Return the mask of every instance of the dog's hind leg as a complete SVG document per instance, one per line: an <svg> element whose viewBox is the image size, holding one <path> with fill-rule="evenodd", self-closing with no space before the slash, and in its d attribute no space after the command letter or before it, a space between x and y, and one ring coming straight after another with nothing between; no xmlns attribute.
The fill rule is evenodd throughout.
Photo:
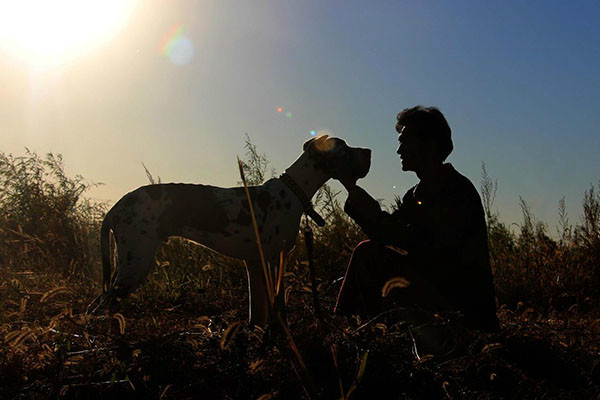
<svg viewBox="0 0 600 400"><path fill-rule="evenodd" d="M142 239L138 239L134 245L123 243L121 240L117 239L118 258L116 271L111 284L111 291L114 297L122 298L134 291L140 286L151 270L154 264L155 253L160 241L147 237Z"/></svg>

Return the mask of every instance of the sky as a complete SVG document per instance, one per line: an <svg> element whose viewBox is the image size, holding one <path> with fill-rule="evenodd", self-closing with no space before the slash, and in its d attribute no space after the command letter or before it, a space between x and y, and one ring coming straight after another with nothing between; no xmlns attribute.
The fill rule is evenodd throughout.
<svg viewBox="0 0 600 400"><path fill-rule="evenodd" d="M397 154L396 114L405 108L419 104L439 107L451 125L455 150L447 160L479 187L482 161L498 186L495 206L503 222L520 222L519 195L526 200L536 218L549 224L550 233L555 233L558 203L564 195L571 223L579 223L584 191L600 182L600 2L594 1L368 1L346 0L210 1L138 0L101 41L84 41L67 61L54 56L52 65L43 67L24 61L0 39L0 151L22 156L26 147L41 154L52 152L63 154L67 172L103 184L87 193L93 199L114 202L124 194L148 182L141 162L164 182L186 182L232 187L240 180L235 156L243 156L245 133L280 174L299 156L303 144L313 133L328 133L345 139L349 145L373 149L371 172L358 184L388 205L418 181L414 173L402 172ZM56 41L79 37L87 22L50 40L53 28L70 26L47 11L43 21L29 10L10 25L37 40ZM61 12L61 18L77 19L77 13Z"/></svg>

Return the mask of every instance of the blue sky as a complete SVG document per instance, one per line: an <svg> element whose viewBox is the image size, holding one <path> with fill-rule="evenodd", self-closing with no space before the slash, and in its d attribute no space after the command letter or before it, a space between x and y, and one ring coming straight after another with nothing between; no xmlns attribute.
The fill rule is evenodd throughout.
<svg viewBox="0 0 600 400"><path fill-rule="evenodd" d="M554 227L559 199L565 195L571 222L578 222L584 190L600 181L600 27L600 2L594 1L573 3L550 1L447 2L322 0L318 1L209 1L151 0L139 2L124 28L102 46L62 66L37 73L8 56L0 54L0 151L22 154L25 146L40 153L52 151L64 154L68 171L105 184L91 193L93 197L112 201L147 182L141 161L162 180L232 186L239 180L235 159L242 154L245 132L280 173L297 157L311 130L326 131L345 139L350 145L373 148L372 172L359 183L388 204L417 181L413 173L402 173L396 153L395 115L404 108L418 104L439 106L452 127L455 150L448 160L479 187L482 160L499 186L496 205L504 222L520 221L519 195L529 202L534 214ZM180 26L188 47L182 46L183 62L159 52L160 43L174 26Z"/></svg>

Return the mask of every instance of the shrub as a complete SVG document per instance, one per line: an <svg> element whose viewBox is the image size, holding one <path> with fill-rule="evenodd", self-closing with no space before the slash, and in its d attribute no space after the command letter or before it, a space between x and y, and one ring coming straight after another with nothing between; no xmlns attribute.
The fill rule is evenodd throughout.
<svg viewBox="0 0 600 400"><path fill-rule="evenodd" d="M541 311L548 311L552 309L566 309L572 305L580 302L595 291L598 286L600 258L599 234L600 230L600 197L596 194L593 185L584 195L584 213L581 224L573 229L568 220L564 198L560 200L558 205L559 223L557 240L550 238L547 225L536 218L525 200L521 197L519 203L522 213L522 222L518 225L518 232L514 233L499 220L499 212L491 210L498 184L489 178L484 164L482 166L481 195L487 222L491 262L498 301L513 307L520 302L536 307Z"/></svg>
<svg viewBox="0 0 600 400"><path fill-rule="evenodd" d="M589 189L584 193L582 224L576 227L574 240L576 244L583 250L585 254L582 261L586 268L593 275L596 287L600 286L600 191L596 191L595 187L592 184Z"/></svg>
<svg viewBox="0 0 600 400"><path fill-rule="evenodd" d="M85 198L83 194L93 185L85 182L84 178L78 175L71 179L65 174L62 156L49 153L43 158L27 149L24 156L16 157L11 154L0 153L0 260L7 265L19 264L22 268L51 270L65 274L81 273L88 274L94 269L99 255L97 241L100 221L106 210L105 205Z"/></svg>

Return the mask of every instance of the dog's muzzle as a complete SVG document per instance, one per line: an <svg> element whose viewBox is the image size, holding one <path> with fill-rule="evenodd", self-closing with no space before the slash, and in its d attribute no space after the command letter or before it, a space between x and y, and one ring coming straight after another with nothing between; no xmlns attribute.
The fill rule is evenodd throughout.
<svg viewBox="0 0 600 400"><path fill-rule="evenodd" d="M366 149L360 148L356 150L359 152L358 158L359 162L357 164L358 167L357 174L358 179L363 178L369 173L371 162L371 149Z"/></svg>

